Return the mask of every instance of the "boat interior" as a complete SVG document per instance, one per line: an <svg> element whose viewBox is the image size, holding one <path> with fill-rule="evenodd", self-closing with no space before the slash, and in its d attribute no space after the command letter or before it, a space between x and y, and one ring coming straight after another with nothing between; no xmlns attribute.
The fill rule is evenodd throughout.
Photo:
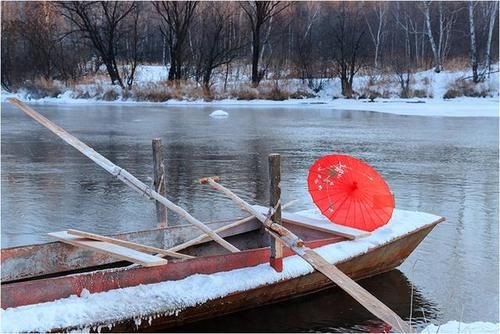
<svg viewBox="0 0 500 334"><path fill-rule="evenodd" d="M127 261L121 261L108 254L73 246L62 242L57 241L49 243L7 248L1 250L2 272L2 285L37 279L47 278L114 268L126 268L137 265ZM158 248L167 249L186 242L203 234L200 230L190 225L176 225L168 227L120 234L112 237ZM253 218L242 224L227 229L219 234L240 250L245 251L269 247L272 238L264 231L260 222ZM328 244L348 239L331 233L301 226L283 220L283 226L290 230L307 243L307 241L328 239ZM211 239L205 239L178 252L195 258L228 254L230 252ZM206 223L213 230L229 224L236 220ZM181 262L190 261L190 259L182 259L164 256L170 262Z"/></svg>

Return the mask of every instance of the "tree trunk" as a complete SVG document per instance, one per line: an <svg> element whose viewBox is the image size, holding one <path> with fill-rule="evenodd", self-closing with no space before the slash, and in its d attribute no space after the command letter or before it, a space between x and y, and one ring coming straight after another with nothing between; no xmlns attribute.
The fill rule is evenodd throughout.
<svg viewBox="0 0 500 334"><path fill-rule="evenodd" d="M441 67L440 60L438 53L438 51L432 32L431 24L430 9L430 1L426 1L424 4L425 12L424 10L425 17L426 29L426 33L428 37L431 47L433 53L434 63L435 69L433 70L437 73L440 73L442 69Z"/></svg>
<svg viewBox="0 0 500 334"><path fill-rule="evenodd" d="M347 76L348 75L342 75L341 78L342 95L347 98L352 98L353 94L352 83Z"/></svg>
<svg viewBox="0 0 500 334"><path fill-rule="evenodd" d="M495 25L496 17L496 8L498 3L497 2L493 2L489 4L490 13L489 11L489 25L487 41L485 56L487 74L488 78L490 76L491 66L491 46L493 33Z"/></svg>
<svg viewBox="0 0 500 334"><path fill-rule="evenodd" d="M257 87L259 84L260 80L259 69L258 64L259 66L260 48L260 27L258 24L253 32L252 53L252 79L251 77L253 87Z"/></svg>
<svg viewBox="0 0 500 334"><path fill-rule="evenodd" d="M473 82L475 83L479 82L477 53L476 44L475 28L474 19L474 5L473 1L469 1L468 4L469 23L470 35L470 58L473 76Z"/></svg>

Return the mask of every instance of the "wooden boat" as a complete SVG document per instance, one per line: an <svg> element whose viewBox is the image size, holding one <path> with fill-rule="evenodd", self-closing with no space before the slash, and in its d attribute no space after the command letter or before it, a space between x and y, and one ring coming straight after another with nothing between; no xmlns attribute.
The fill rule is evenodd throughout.
<svg viewBox="0 0 500 334"><path fill-rule="evenodd" d="M3 309L48 302L81 294L84 289L92 293L110 291L114 289L161 282L179 281L194 274L214 274L268 263L270 255L269 239L255 218L245 223L221 232L221 236L243 251L232 254L213 241L205 241L185 249L182 253L196 256L191 259L169 259L167 264L150 267L132 265L125 261L118 261L112 256L58 242L1 249L2 279L1 292ZM124 331L165 329L270 303L274 303L332 287L333 283L319 272L311 272L301 276L284 278L274 282L261 284L253 288L238 291L172 312L165 306L149 313L117 319L101 319L97 321L63 327L50 327L54 331L80 330L84 328L103 331ZM400 265L434 227L445 219L430 215L433 219L402 235L370 248L366 251L336 262L338 268L356 281L388 271ZM115 238L166 249L198 236L200 232L190 224L116 235ZM284 213L283 225L304 240L307 246L314 249L349 240L344 237L333 234L314 226L306 219L291 219ZM214 230L230 222L214 222L206 224ZM287 268L286 258L294 254L285 248L285 272Z"/></svg>

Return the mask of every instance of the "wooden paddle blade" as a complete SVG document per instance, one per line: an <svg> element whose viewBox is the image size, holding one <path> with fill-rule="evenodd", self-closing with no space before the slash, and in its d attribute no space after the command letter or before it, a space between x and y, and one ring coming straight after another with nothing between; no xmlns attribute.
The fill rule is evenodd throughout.
<svg viewBox="0 0 500 334"><path fill-rule="evenodd" d="M198 180L199 184L208 184L209 182L209 180L211 180L215 182L220 182L221 178L218 176L213 176L209 177L205 177Z"/></svg>
<svg viewBox="0 0 500 334"><path fill-rule="evenodd" d="M396 313L341 271L334 265L329 263L322 257L311 249L308 249L301 254L297 253L300 256L313 266L317 270L326 276L373 314L391 326L396 330L402 333L415 333L415 330L405 321L399 317Z"/></svg>

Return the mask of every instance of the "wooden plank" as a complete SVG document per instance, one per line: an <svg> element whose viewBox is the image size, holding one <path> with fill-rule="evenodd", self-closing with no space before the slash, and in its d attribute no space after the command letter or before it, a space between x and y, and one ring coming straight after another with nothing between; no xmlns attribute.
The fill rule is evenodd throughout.
<svg viewBox="0 0 500 334"><path fill-rule="evenodd" d="M270 191L270 201L269 203L271 208L276 208L271 218L272 222L281 225L282 221L281 198L281 189L280 184L281 180L280 163L280 154L270 154L268 157L270 183L269 187ZM271 237L270 249L271 249L270 265L278 272L282 272L283 268L283 244L278 238Z"/></svg>
<svg viewBox="0 0 500 334"><path fill-rule="evenodd" d="M295 213L283 212L282 215L282 220L287 223L320 231L326 232L345 237L353 240L368 236L372 233L364 231L332 223L325 218L325 220L321 220L303 216ZM263 214L269 209L265 207L258 205L253 205L254 208L259 212Z"/></svg>
<svg viewBox="0 0 500 334"><path fill-rule="evenodd" d="M146 185L126 170L116 165L80 140L43 116L16 98L8 98L7 101L17 107L34 120L49 130L90 159L128 186L147 198L154 199L174 212L191 224L197 227L212 238L216 242L231 252L239 252L239 249L232 245L221 237L200 221L192 216L185 210Z"/></svg>
<svg viewBox="0 0 500 334"><path fill-rule="evenodd" d="M146 267L168 264L168 261L159 257L144 253L128 248L122 246L101 241L91 240L72 235L63 230L59 232L48 233L48 235L53 237L65 243L71 244L71 245L109 254L114 256L119 259L139 264Z"/></svg>
<svg viewBox="0 0 500 334"><path fill-rule="evenodd" d="M162 196L166 197L166 178L165 167L163 161L163 149L162 143L160 138L156 138L152 140L153 162L153 173L154 187L157 192ZM167 216L167 212L166 207L157 201L155 202L156 208L156 212L158 220L158 228L163 228L168 226Z"/></svg>
<svg viewBox="0 0 500 334"><path fill-rule="evenodd" d="M186 255L163 249L140 244L128 241L117 239L110 237L100 235L82 231L72 229L68 229L67 232L69 234L74 235L85 238L92 239L122 246L142 252L153 254L160 254L166 256L168 256L185 259L191 259L195 256Z"/></svg>
<svg viewBox="0 0 500 334"><path fill-rule="evenodd" d="M402 333L414 333L415 331L410 325L403 320L393 311L365 289L339 270L336 266L332 264L308 247L305 244L301 239L287 229L280 225L269 222L266 217L228 189L212 180L210 178L207 183L215 189L221 192L233 200L239 207L253 215L267 228L269 233L275 237L280 239L285 245L310 264L342 289L349 294L369 311L383 321Z"/></svg>

